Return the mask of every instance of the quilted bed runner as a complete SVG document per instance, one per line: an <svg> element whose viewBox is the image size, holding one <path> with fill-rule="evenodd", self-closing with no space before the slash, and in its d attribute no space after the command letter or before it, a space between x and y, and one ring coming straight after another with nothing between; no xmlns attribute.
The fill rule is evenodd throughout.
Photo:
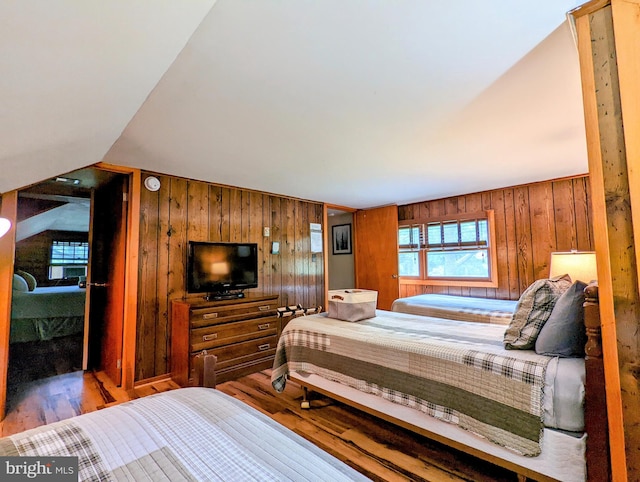
<svg viewBox="0 0 640 482"><path fill-rule="evenodd" d="M184 388L146 397L0 439L0 456L78 456L78 480L87 481L241 481L249 480L272 481L311 481L324 480L347 481L368 479L311 443L238 400L214 389L206 388Z"/></svg>
<svg viewBox="0 0 640 482"><path fill-rule="evenodd" d="M272 376L272 385L278 391L283 391L289 370L317 374L323 377L416 409L441 420L452 423L523 455L534 456L539 454L542 431L542 392L546 367L550 359L528 351L506 351L501 344L505 326L463 322L388 312L378 310L376 317L354 323L331 319L322 314L297 318L288 324L279 341Z"/></svg>

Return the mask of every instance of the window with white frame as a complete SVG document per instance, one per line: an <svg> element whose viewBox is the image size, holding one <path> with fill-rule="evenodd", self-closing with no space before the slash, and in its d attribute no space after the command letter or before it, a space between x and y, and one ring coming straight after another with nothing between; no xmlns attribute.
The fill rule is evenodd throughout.
<svg viewBox="0 0 640 482"><path fill-rule="evenodd" d="M88 242L74 241L58 241L54 240L51 246L49 268L49 279L63 279L73 277L86 276L88 260L89 247Z"/></svg>
<svg viewBox="0 0 640 482"><path fill-rule="evenodd" d="M464 286L497 286L496 257L494 242L493 211L488 211L477 214L467 214L407 223L399 226L399 273L401 277L419 280L424 280L424 284L444 284Z"/></svg>

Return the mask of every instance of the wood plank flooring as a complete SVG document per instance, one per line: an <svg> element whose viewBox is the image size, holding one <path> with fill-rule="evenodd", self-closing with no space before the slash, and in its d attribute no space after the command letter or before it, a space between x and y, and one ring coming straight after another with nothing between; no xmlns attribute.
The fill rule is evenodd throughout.
<svg viewBox="0 0 640 482"><path fill-rule="evenodd" d="M114 386L108 378L102 373L96 373L77 371L69 373L22 383L18 385L13 385L13 390L8 392L8 409L6 417L1 423L3 436L68 418L77 415L93 411L131 399L127 392Z"/></svg>
<svg viewBox="0 0 640 482"><path fill-rule="evenodd" d="M516 474L442 445L318 394L311 394L311 410L303 410L299 407L304 391L293 382L288 382L285 391L278 395L271 386L269 369L234 381L225 382L216 388L251 405L353 467L373 480L382 481L514 481L519 479Z"/></svg>
<svg viewBox="0 0 640 482"><path fill-rule="evenodd" d="M300 409L303 390L291 381L283 394L278 394L271 388L270 369L238 379L218 385L218 389L247 403L319 446L375 481L517 481L517 476L513 473L439 444L320 395L313 394L310 411ZM179 387L170 380L160 379L137 387L130 394L112 384L102 373L85 373L81 371L29 382L23 387L1 426L3 436L79 414L96 410L131 399Z"/></svg>

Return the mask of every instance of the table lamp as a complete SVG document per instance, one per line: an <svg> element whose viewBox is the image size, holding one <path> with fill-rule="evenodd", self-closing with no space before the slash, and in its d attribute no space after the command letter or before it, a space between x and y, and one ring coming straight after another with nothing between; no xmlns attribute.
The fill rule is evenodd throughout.
<svg viewBox="0 0 640 482"><path fill-rule="evenodd" d="M574 282L579 280L588 283L597 279L596 254L591 251L579 251L573 250L568 252L552 252L551 256L549 277L552 278L566 274L570 276L572 281Z"/></svg>

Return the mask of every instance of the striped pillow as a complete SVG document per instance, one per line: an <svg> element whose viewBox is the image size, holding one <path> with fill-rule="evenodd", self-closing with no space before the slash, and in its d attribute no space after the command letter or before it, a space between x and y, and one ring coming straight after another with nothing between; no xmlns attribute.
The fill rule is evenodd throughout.
<svg viewBox="0 0 640 482"><path fill-rule="evenodd" d="M572 284L569 276L565 275L555 278L538 280L531 284L522 294L518 302L512 319L504 334L505 349L518 349L525 350L532 349L542 328L550 316L557 301L560 297Z"/></svg>

